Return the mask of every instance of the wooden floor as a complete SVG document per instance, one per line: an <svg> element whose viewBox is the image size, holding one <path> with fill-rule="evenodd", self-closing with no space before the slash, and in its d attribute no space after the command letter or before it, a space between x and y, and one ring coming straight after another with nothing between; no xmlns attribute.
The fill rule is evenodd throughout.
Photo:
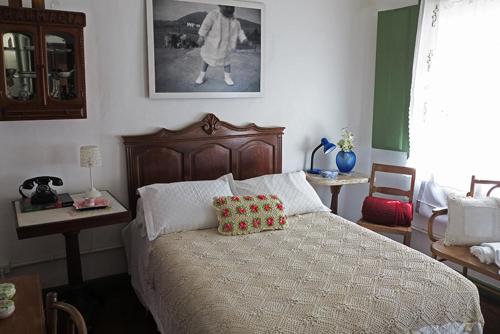
<svg viewBox="0 0 500 334"><path fill-rule="evenodd" d="M149 334L158 333L155 323L151 315L146 312L137 298L130 284L128 275L119 275L90 282L84 289L84 298L85 302L92 301L83 306L85 315L89 326L89 334L119 333L124 334ZM486 322L484 330L484 334L500 334L500 302L492 299L481 297L481 304L482 312ZM65 298L64 287L59 290L61 300Z"/></svg>

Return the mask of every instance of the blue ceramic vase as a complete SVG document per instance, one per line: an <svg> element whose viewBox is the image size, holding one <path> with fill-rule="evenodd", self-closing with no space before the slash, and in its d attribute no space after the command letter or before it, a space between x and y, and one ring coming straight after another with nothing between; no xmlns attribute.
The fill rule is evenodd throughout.
<svg viewBox="0 0 500 334"><path fill-rule="evenodd" d="M348 173L352 171L355 165L356 161L356 157L355 153L351 151L347 152L341 151L337 154L336 158L336 162L338 169L341 173Z"/></svg>

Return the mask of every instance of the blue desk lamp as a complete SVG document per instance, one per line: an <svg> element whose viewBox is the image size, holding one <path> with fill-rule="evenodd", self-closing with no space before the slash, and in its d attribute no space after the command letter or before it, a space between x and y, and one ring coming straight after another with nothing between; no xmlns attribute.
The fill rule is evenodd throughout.
<svg viewBox="0 0 500 334"><path fill-rule="evenodd" d="M329 142L327 138L322 138L321 140L321 144L316 147L313 151L311 157L311 166L309 170L307 170L308 173L315 174L319 174L321 173L321 169L314 169L313 166L314 156L317 150L323 147L324 153L325 154L327 154L331 152L336 148L335 144Z"/></svg>

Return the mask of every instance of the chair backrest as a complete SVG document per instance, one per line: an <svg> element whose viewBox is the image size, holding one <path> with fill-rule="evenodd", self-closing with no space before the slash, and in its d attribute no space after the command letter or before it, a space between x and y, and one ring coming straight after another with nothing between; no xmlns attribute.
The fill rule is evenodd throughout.
<svg viewBox="0 0 500 334"><path fill-rule="evenodd" d="M471 179L470 191L467 194L468 197L474 197L477 185L487 185L489 188L486 194L488 198L494 190L500 188L500 181L488 180L484 180L476 179L475 175L473 175Z"/></svg>
<svg viewBox="0 0 500 334"><path fill-rule="evenodd" d="M68 321L68 328L66 332L73 334L76 325L78 334L87 334L87 328L84 319L79 311L73 306L69 304L62 302L57 302L57 293L53 292L49 292L46 296L46 302L47 334L57 334L58 324L58 311L62 311L66 313L72 321Z"/></svg>
<svg viewBox="0 0 500 334"><path fill-rule="evenodd" d="M375 193L377 193L395 196L399 196L406 197L408 202L413 202L413 197L415 182L416 171L414 168L408 167L389 165L374 163L372 166L370 181L370 187L369 194L371 197ZM393 174L406 175L411 177L410 184L410 188L406 190L398 188L388 187L380 187L376 185L376 173L378 172L389 173Z"/></svg>

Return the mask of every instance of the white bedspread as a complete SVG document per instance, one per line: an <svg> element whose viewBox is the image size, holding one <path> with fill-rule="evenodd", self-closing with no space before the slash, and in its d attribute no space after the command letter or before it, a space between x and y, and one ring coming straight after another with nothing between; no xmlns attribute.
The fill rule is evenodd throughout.
<svg viewBox="0 0 500 334"><path fill-rule="evenodd" d="M194 231L165 235L150 243L140 236L140 231L131 224L124 232L133 284L142 301L151 311L162 333L468 333L480 333L483 323L477 289L472 283L453 270L421 253L363 228L332 214L318 213L289 218L290 228L286 230L231 237L218 235L215 229Z"/></svg>

